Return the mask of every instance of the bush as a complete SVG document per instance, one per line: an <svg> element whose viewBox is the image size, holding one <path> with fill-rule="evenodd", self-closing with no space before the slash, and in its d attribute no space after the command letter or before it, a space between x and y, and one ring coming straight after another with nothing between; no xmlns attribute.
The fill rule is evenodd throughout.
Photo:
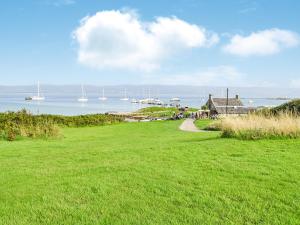
<svg viewBox="0 0 300 225"><path fill-rule="evenodd" d="M285 113L291 113L295 115L300 115L300 99L295 99L283 104L276 107L270 108L263 108L256 111L256 114L259 115L263 115L267 117L270 117L278 115Z"/></svg>
<svg viewBox="0 0 300 225"><path fill-rule="evenodd" d="M11 141L15 140L18 136L35 138L38 137L44 137L46 138L59 136L59 129L57 125L52 121L44 120L28 113L24 110L17 112L9 112L0 114L0 137Z"/></svg>
<svg viewBox="0 0 300 225"><path fill-rule="evenodd" d="M203 105L202 107L201 105L201 110L208 110L209 109L207 105Z"/></svg>
<svg viewBox="0 0 300 225"><path fill-rule="evenodd" d="M243 117L228 117L221 120L217 122L215 126L222 131L222 137L232 137L241 139L252 140L260 139L265 138L296 138L300 137L300 118L291 114L281 114L277 116L271 116L267 117L262 115L250 115Z"/></svg>
<svg viewBox="0 0 300 225"><path fill-rule="evenodd" d="M272 114L279 114L283 112L286 112L295 114L300 115L300 99L297 99L290 101L279 106L275 107L270 110Z"/></svg>
<svg viewBox="0 0 300 225"><path fill-rule="evenodd" d="M88 115L71 116L51 115L41 115L35 116L38 118L45 121L51 121L56 124L60 126L73 127L95 126L99 126L118 123L124 121L124 117L115 115L95 114L92 114Z"/></svg>
<svg viewBox="0 0 300 225"><path fill-rule="evenodd" d="M73 116L42 115L33 115L24 110L17 112L12 112L0 113L0 137L5 139L11 141L15 140L18 136L22 137L39 138L44 138L57 137L60 135L60 131L59 126L73 127L94 126L118 123L124 120L124 118L120 116L97 114L93 115Z"/></svg>

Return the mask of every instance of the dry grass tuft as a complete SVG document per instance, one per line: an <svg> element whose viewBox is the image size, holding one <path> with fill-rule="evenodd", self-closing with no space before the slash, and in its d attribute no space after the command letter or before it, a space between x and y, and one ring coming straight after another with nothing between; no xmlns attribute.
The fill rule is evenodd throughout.
<svg viewBox="0 0 300 225"><path fill-rule="evenodd" d="M290 114L281 114L277 116L251 115L243 117L228 117L218 122L215 126L219 128L222 132L222 137L233 137L243 139L253 139L251 140L266 138L296 138L300 137L300 117L294 116Z"/></svg>

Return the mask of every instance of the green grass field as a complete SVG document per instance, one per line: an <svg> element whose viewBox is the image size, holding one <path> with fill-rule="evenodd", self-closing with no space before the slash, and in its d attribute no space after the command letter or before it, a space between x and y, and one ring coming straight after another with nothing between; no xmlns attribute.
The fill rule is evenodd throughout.
<svg viewBox="0 0 300 225"><path fill-rule="evenodd" d="M68 224L164 224L300 224L300 139L247 141L220 138L218 132L189 133L177 130L181 121L169 121L167 122L132 123L90 128L69 128L63 129L64 138L57 140L34 140L26 139L13 142L0 141L0 224L15 225Z"/></svg>

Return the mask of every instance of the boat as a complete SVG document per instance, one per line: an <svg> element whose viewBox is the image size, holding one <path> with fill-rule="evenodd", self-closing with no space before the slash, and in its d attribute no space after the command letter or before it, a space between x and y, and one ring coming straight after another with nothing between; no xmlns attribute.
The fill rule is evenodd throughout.
<svg viewBox="0 0 300 225"><path fill-rule="evenodd" d="M122 101L128 101L129 99L127 96L127 90L125 88L124 94L124 98L119 99Z"/></svg>
<svg viewBox="0 0 300 225"><path fill-rule="evenodd" d="M86 98L86 93L85 93L83 85L81 85L81 88L82 94L80 98L78 98L78 102L87 102L88 100L87 96Z"/></svg>
<svg viewBox="0 0 300 225"><path fill-rule="evenodd" d="M154 99L154 105L163 105L164 103L164 102L158 99Z"/></svg>
<svg viewBox="0 0 300 225"><path fill-rule="evenodd" d="M181 106L180 105L180 99L176 97L171 99L170 100L170 106L177 107Z"/></svg>
<svg viewBox="0 0 300 225"><path fill-rule="evenodd" d="M156 98L145 98L147 99L143 99L138 102L142 104L157 105L162 105L164 104L163 101L160 100Z"/></svg>
<svg viewBox="0 0 300 225"><path fill-rule="evenodd" d="M104 90L103 88L102 91L102 97L97 98L102 101L108 100L107 99L107 97L105 97Z"/></svg>
<svg viewBox="0 0 300 225"><path fill-rule="evenodd" d="M40 84L38 81L37 88L37 95L35 96L30 97L26 97L25 100L30 101L30 100L35 101L41 101L45 100L45 96L44 98L40 93Z"/></svg>
<svg viewBox="0 0 300 225"><path fill-rule="evenodd" d="M136 99L132 99L131 102L131 103L136 104L140 102Z"/></svg>
<svg viewBox="0 0 300 225"><path fill-rule="evenodd" d="M142 104L151 104L155 101L154 100L153 98L148 98L144 99L141 99L139 102Z"/></svg>
<svg viewBox="0 0 300 225"><path fill-rule="evenodd" d="M176 97L177 98L174 98L170 99L170 102L180 102L180 99Z"/></svg>
<svg viewBox="0 0 300 225"><path fill-rule="evenodd" d="M32 99L32 97L25 97L26 102L27 101L31 101Z"/></svg>

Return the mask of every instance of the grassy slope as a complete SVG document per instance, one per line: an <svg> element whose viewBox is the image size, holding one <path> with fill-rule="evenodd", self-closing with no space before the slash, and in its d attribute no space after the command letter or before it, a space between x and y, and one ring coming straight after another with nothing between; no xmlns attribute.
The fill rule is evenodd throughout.
<svg viewBox="0 0 300 225"><path fill-rule="evenodd" d="M0 224L125 224L273 224L300 224L300 150L300 140L241 141L233 139L220 139L218 133L213 132L203 133L190 133L182 132L177 129L180 121L163 122L121 124L109 126L86 128L69 128L64 130L65 139L48 141L38 140L26 140L14 142L0 142Z"/></svg>
<svg viewBox="0 0 300 225"><path fill-rule="evenodd" d="M180 111L175 107L168 107L152 106L154 107L149 107L143 108L137 111L136 113L139 114L146 116L157 117L170 117L174 115L174 113L176 114Z"/></svg>

